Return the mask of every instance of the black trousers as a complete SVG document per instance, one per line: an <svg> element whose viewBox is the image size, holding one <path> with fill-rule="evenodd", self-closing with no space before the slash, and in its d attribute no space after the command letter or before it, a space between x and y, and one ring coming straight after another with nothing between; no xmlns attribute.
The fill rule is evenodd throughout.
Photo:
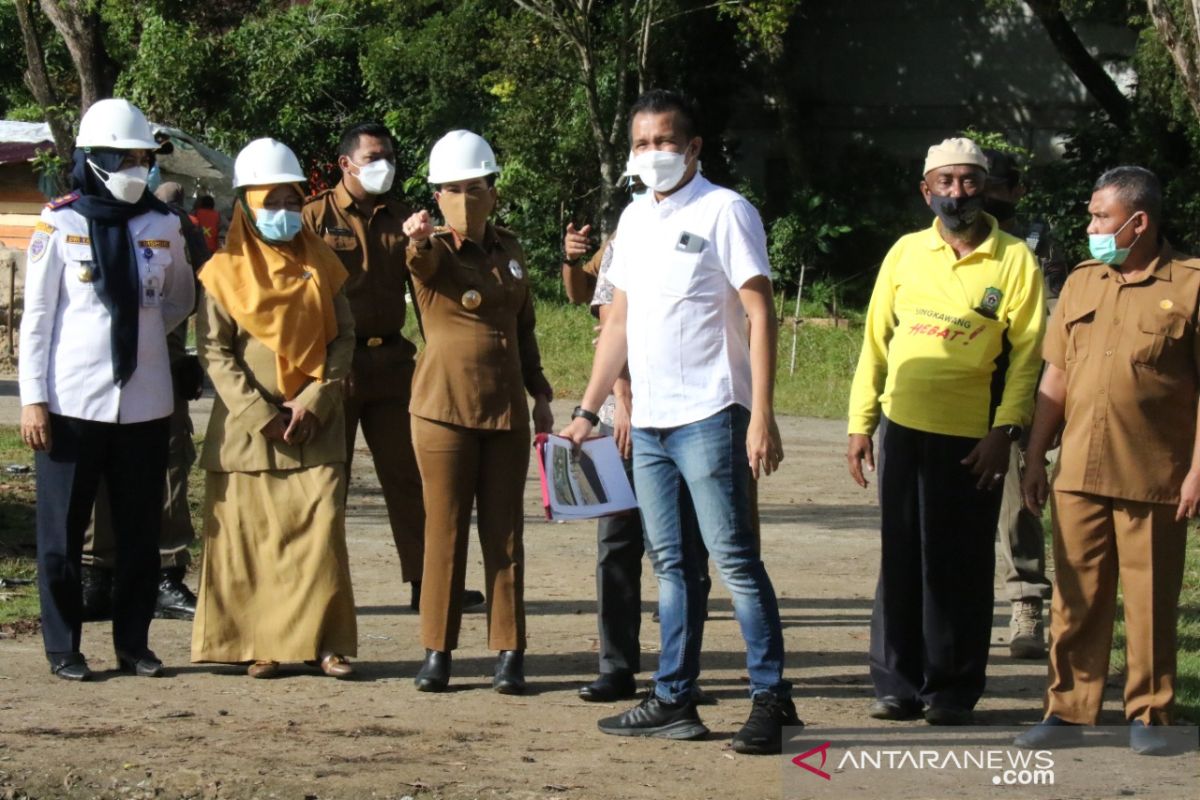
<svg viewBox="0 0 1200 800"><path fill-rule="evenodd" d="M599 645L599 673L640 672L641 574L645 545L643 524L639 512L634 511L599 519L597 529L598 548L596 574ZM706 566L708 554L700 538L693 505L684 486L681 499L682 525L691 526L697 535L687 538L703 550L701 557ZM712 583L706 569L703 581L706 599ZM632 460L623 463L632 481Z"/></svg>
<svg viewBox="0 0 1200 800"><path fill-rule="evenodd" d="M81 635L81 594L80 573L83 537L91 516L101 476L106 480L117 550L114 568L113 639L116 649L136 654L145 649L156 600L163 493L168 454L169 418L131 424L104 423L51 414L51 450L35 454L37 477L37 559L43 635L46 652L51 655L79 651Z"/></svg>
<svg viewBox="0 0 1200 800"><path fill-rule="evenodd" d="M870 670L877 697L917 698L932 706L972 709L983 694L993 612L994 537L1001 498L1000 488L982 491L974 487L978 479L961 463L979 440L917 431L884 419L879 427L877 467L881 513L881 564L871 623Z"/></svg>

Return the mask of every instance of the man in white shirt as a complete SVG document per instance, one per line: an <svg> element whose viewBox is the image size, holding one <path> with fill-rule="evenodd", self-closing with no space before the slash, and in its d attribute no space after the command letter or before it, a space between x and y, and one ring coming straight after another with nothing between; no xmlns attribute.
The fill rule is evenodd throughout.
<svg viewBox="0 0 1200 800"><path fill-rule="evenodd" d="M679 497L684 484L692 497L702 539L731 595L746 647L754 710L733 740L734 750L745 753L780 753L784 725L799 725L788 682L783 679L784 646L776 597L762 561L751 521L750 482L776 469L783 452L773 413L776 330L764 228L755 209L739 194L710 184L697 170L702 141L695 133L694 113L686 100L672 92L653 90L640 97L631 110L631 166L654 194L648 201L631 204L622 215L609 277L615 288L610 312L599 339L591 378L582 402L562 435L581 443L600 420L596 414L628 359L633 397L634 480L659 589L661 652L654 688L636 708L598 723L603 733L693 740L708 734L696 711L693 691L698 675L704 615L699 549L680 523Z"/></svg>

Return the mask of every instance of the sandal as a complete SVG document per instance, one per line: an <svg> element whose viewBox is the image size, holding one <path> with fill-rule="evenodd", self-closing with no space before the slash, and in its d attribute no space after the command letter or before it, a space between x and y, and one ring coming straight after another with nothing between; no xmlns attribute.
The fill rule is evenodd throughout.
<svg viewBox="0 0 1200 800"><path fill-rule="evenodd" d="M321 656L318 666L325 675L339 679L344 679L354 676L354 670L347 658L338 654L328 653Z"/></svg>
<svg viewBox="0 0 1200 800"><path fill-rule="evenodd" d="M279 662L273 661L265 661L259 660L249 665L247 669L247 673L250 677L258 679L265 679L274 677L278 674L279 668Z"/></svg>

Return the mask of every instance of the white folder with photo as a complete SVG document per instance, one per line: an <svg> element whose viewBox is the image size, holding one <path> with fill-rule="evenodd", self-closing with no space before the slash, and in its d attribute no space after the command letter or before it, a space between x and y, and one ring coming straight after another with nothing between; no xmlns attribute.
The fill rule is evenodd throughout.
<svg viewBox="0 0 1200 800"><path fill-rule="evenodd" d="M540 434L536 441L543 504L548 519L567 520L602 517L637 508L637 502L613 438L606 436L589 439L576 451L571 440L556 435Z"/></svg>

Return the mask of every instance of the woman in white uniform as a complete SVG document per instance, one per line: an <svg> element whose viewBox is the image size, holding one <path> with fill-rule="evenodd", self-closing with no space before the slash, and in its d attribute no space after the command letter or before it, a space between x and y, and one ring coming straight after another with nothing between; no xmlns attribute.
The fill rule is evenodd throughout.
<svg viewBox="0 0 1200 800"><path fill-rule="evenodd" d="M19 364L22 439L35 451L37 475L37 552L43 638L52 673L64 679L85 680L92 675L81 652L81 547L101 477L106 482L117 539L113 607L113 637L118 668L144 676L160 676L163 666L148 646L148 630L157 597L158 547L173 395L165 333L185 319L194 305L194 284L177 218L147 190L146 181L158 145L142 112L123 99L105 99L92 105L81 121L71 173L74 191L46 205L29 246Z"/></svg>

